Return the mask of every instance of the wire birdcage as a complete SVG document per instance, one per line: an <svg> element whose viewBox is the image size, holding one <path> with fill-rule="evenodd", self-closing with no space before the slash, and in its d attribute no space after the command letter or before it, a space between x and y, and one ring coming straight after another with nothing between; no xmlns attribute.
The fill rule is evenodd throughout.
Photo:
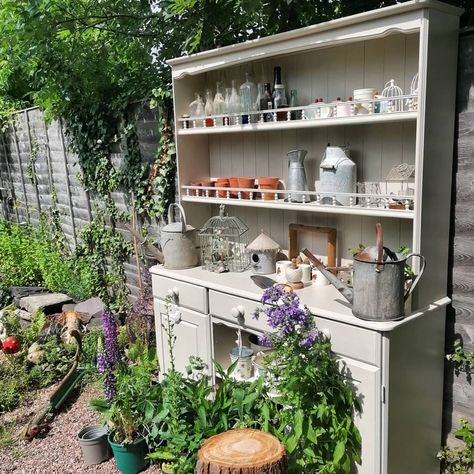
<svg viewBox="0 0 474 474"><path fill-rule="evenodd" d="M392 79L384 85L386 86L381 93L382 97L391 99L393 100L383 102L387 102L389 108L388 112L399 112L403 111L403 100L401 99L395 100L395 98L403 96L403 90L399 87L394 79Z"/></svg>
<svg viewBox="0 0 474 474"><path fill-rule="evenodd" d="M248 253L245 251L248 244L248 227L239 218L225 215L225 206L221 204L219 215L212 217L208 220L199 234L199 238L201 247L201 261L203 269L211 271L220 272L228 271L235 272L240 272L246 269L250 263Z"/></svg>

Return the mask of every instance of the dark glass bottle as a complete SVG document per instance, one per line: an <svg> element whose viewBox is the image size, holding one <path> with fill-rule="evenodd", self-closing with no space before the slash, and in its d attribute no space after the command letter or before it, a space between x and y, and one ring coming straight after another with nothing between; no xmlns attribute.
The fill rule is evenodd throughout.
<svg viewBox="0 0 474 474"><path fill-rule="evenodd" d="M281 75L281 68L280 66L276 66L275 68L274 66L274 78L272 91L271 92L273 97L275 94L275 86L278 84L282 84Z"/></svg>
<svg viewBox="0 0 474 474"><path fill-rule="evenodd" d="M274 103L272 95L270 89L270 83L265 83L264 86L264 90L262 98L261 96L260 106L260 110L270 110L274 108ZM267 122L272 122L273 120L273 114L270 112L264 114L264 121Z"/></svg>

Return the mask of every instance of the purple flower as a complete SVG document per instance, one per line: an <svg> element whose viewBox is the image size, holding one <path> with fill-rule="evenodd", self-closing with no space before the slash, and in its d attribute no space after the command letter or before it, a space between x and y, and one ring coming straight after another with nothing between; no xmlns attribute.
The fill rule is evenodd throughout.
<svg viewBox="0 0 474 474"><path fill-rule="evenodd" d="M105 310L102 315L102 322L104 338L105 353L106 353L108 360L112 367L116 365L120 359L120 352L118 344L118 327L117 322L115 317L109 310Z"/></svg>
<svg viewBox="0 0 474 474"><path fill-rule="evenodd" d="M309 348L313 345L320 335L321 334L317 331L313 331L311 332L305 336L301 342L301 346L304 348Z"/></svg>
<svg viewBox="0 0 474 474"><path fill-rule="evenodd" d="M260 345L267 347L272 347L272 342L269 336L265 334L263 335L259 335L258 337L258 341Z"/></svg>
<svg viewBox="0 0 474 474"><path fill-rule="evenodd" d="M117 339L118 335L118 326L115 317L110 311L106 310L102 315L102 320L104 339L104 345L99 338L97 356L97 366L98 372L102 375L104 375L103 382L104 391L107 402L110 404L115 394L115 376L113 372L115 369L120 359L120 352Z"/></svg>

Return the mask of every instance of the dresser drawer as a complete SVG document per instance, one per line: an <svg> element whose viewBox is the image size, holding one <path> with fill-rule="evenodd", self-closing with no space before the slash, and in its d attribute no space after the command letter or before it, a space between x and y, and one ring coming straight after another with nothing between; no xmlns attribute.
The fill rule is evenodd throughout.
<svg viewBox="0 0 474 474"><path fill-rule="evenodd" d="M170 294L174 295L174 302L179 305L199 312L207 314L208 310L207 289L203 287L153 274L152 278L153 294L155 298L164 299Z"/></svg>
<svg viewBox="0 0 474 474"><path fill-rule="evenodd" d="M235 324L241 324L243 328L261 331L270 331L270 327L267 325L265 316L261 315L258 320L251 317L257 307L264 307L255 301L219 292L213 290L209 290L209 311L211 315L219 317L221 319L226 320Z"/></svg>
<svg viewBox="0 0 474 474"><path fill-rule="evenodd" d="M376 332L322 318L316 317L316 324L318 329L330 337L333 351L338 354L378 366L381 362L381 335ZM263 308L261 304L255 301L223 293L209 290L209 306L210 314L235 324L240 322L244 329L250 329L258 331L272 331L266 321L266 317L262 314L258 320L253 319L252 315L256 307Z"/></svg>
<svg viewBox="0 0 474 474"><path fill-rule="evenodd" d="M329 336L332 344L332 349L335 353L377 366L381 366L381 337L380 333L347 324L341 323L316 316L315 320L317 328L328 336Z"/></svg>

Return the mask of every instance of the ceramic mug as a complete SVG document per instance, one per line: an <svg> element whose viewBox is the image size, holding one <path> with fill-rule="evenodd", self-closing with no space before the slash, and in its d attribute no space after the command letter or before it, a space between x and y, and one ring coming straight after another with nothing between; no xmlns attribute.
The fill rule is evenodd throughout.
<svg viewBox="0 0 474 474"><path fill-rule="evenodd" d="M276 277L277 281L284 283L286 282L286 278L285 274L286 268L290 266L292 262L289 260L281 260L276 262Z"/></svg>
<svg viewBox="0 0 474 474"><path fill-rule="evenodd" d="M306 284L306 283L310 283L312 280L312 269L311 265L307 264L301 264L300 263L299 268L302 269L302 282Z"/></svg>
<svg viewBox="0 0 474 474"><path fill-rule="evenodd" d="M316 286L326 286L330 284L329 280L318 270L315 268L313 268L312 275L313 285Z"/></svg>

